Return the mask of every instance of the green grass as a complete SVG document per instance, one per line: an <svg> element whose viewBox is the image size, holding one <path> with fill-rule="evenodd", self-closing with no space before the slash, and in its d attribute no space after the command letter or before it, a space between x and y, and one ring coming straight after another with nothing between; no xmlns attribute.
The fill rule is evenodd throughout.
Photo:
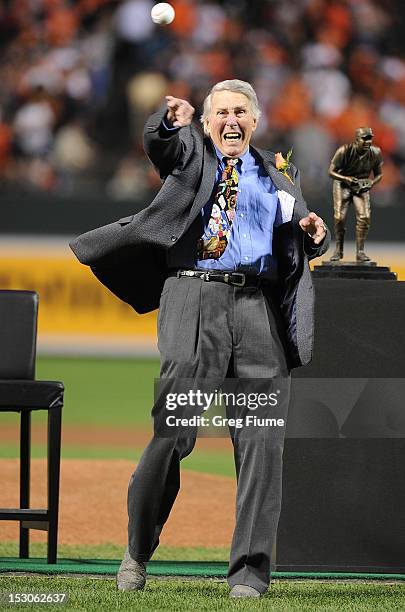
<svg viewBox="0 0 405 612"><path fill-rule="evenodd" d="M80 359L42 358L37 360L37 379L62 380L65 386L65 399L64 422L69 423L86 423L121 426L143 424L150 424L150 413L153 403L153 389L154 379L159 376L159 364L158 360L122 359L92 359L86 358Z"/></svg>
<svg viewBox="0 0 405 612"><path fill-rule="evenodd" d="M223 561L227 562L229 558L229 549L223 548L183 547L177 547L160 545L153 556L153 560L178 561ZM110 544L92 545L58 545L58 558L73 559L108 559L119 560L123 557L124 546L111 543ZM18 557L18 542L0 542L0 557ZM35 558L45 558L47 549L46 542L31 542L30 547L30 557Z"/></svg>
<svg viewBox="0 0 405 612"><path fill-rule="evenodd" d="M233 455L231 451L204 451L196 449L186 458L182 462L182 469L198 472L222 476L235 477L235 471L233 459ZM136 448L132 449L115 447L77 447L64 445L62 448L62 459L125 459L136 462L138 461L144 449ZM14 444L3 444L0 448L0 459L15 459L19 457L19 449L17 442ZM41 445L32 445L31 452L31 458L46 458L46 447Z"/></svg>
<svg viewBox="0 0 405 612"><path fill-rule="evenodd" d="M62 578L57 576L19 577L0 575L0 591L43 593L67 592L69 600L61 609L91 611L136 610L141 611L154 610L187 611L208 610L271 610L277 612L326 612L330 611L349 612L368 612L403 611L405 607L405 590L403 585L380 582L375 583L313 580L297 581L274 580L267 595L259 600L239 601L228 600L229 589L225 581L186 579L149 579L145 591L140 593L117 593L114 579L98 579L76 577ZM183 548L160 546L154 556L154 560L226 561L229 557L228 549ZM75 546L59 545L57 555L61 558L90 559L112 559L119 560L122 556L124 547L113 544L95 546ZM0 557L18 556L18 546L16 542L0 543ZM46 543L31 543L31 557L46 557ZM23 607L14 605L13 609L41 610L45 608L37 606ZM11 609L2 602L0 609ZM46 608L57 609L57 605Z"/></svg>
<svg viewBox="0 0 405 612"><path fill-rule="evenodd" d="M65 404L63 410L63 425L73 424L112 427L136 427L152 431L150 413L153 403L153 392L154 380L159 374L159 363L157 359L65 358L53 357L46 358L37 358L37 379L48 380L63 380L65 387ZM197 449L183 461L183 468L196 471L233 477L235 473L234 469L232 453L228 451L204 451ZM105 459L127 459L135 461L139 459L143 449L113 446L102 447L69 445L63 444L62 451L62 458ZM18 438L0 446L0 458L19 458ZM19 416L15 413L1 413L0 423L19 423ZM32 444L32 458L42 458L46 456L46 446ZM46 411L37 411L32 414L32 423L45 425Z"/></svg>
<svg viewBox="0 0 405 612"><path fill-rule="evenodd" d="M66 593L68 597L67 605L60 607L53 605L46 608L90 612L122 610L141 611L203 611L242 610L246 611L267 610L278 612L372 612L403 611L405 607L404 589L401 585L380 583L356 583L301 581L274 581L267 596L253 600L230 600L228 596L229 588L224 581L210 580L150 579L144 591L128 593L117 592L114 579L69 578L53 577L8 577L0 577L0 588L1 592L58 593ZM44 606L23 606L7 605L2 601L3 609L36 610L44 609Z"/></svg>

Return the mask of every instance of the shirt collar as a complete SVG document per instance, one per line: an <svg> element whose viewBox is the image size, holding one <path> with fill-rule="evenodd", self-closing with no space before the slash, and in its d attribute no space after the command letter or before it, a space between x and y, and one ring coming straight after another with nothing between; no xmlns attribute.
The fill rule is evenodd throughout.
<svg viewBox="0 0 405 612"><path fill-rule="evenodd" d="M250 149L250 147L248 147L246 151L242 154L244 155L239 156L238 168L242 168L244 163L246 167L246 162L251 159L253 158L252 153ZM220 164L222 168L225 167L223 159L225 157L226 157L214 144L215 151Z"/></svg>

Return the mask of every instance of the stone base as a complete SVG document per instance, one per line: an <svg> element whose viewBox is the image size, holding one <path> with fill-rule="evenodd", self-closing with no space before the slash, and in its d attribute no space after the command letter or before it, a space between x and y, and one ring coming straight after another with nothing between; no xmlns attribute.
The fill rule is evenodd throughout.
<svg viewBox="0 0 405 612"><path fill-rule="evenodd" d="M378 266L376 262L372 261L367 262L347 261L340 260L335 262L327 261L323 261L321 265L315 266L312 273L315 278L335 278L358 279L389 280L397 280L397 275L386 266Z"/></svg>

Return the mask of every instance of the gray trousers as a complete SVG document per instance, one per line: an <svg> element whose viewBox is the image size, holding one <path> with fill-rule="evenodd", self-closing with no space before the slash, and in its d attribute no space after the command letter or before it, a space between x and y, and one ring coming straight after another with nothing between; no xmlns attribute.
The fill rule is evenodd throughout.
<svg viewBox="0 0 405 612"><path fill-rule="evenodd" d="M281 377L289 381L284 349L279 332L280 324L277 311L269 300L265 299L261 289L235 287L213 281L206 282L199 279L170 277L166 281L161 298L158 319L158 345L161 356L161 379L169 379L165 392L183 391L182 379L196 380L196 387L211 391L214 385L217 389L227 376L243 379L262 379L271 387L271 379ZM282 461L285 427L264 427L231 430L237 479L236 524L232 543L228 576L228 585L242 584L252 586L263 594L269 585L271 552L276 533L281 505ZM155 434L142 456L138 465L129 482L128 497L128 546L131 557L139 561L148 561L159 542L159 537L180 488L180 461L190 453L194 447L197 430L178 427L168 438ZM287 418L288 398L277 407L277 417ZM161 407L159 396L152 412L156 414Z"/></svg>

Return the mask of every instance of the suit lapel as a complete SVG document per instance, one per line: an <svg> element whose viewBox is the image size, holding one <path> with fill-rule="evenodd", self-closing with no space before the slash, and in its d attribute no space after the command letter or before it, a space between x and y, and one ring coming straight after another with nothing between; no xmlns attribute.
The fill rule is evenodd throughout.
<svg viewBox="0 0 405 612"><path fill-rule="evenodd" d="M298 189L296 187L283 173L276 169L275 164L275 154L261 149L257 149L252 147L254 151L258 154L262 161L265 169L268 173L274 184L277 189L280 190L285 191L296 199L299 197Z"/></svg>
<svg viewBox="0 0 405 612"><path fill-rule="evenodd" d="M203 164L203 172L200 186L192 206L189 219L193 220L204 205L207 203L211 196L216 179L216 175L218 164L218 160L214 148L208 139L204 139Z"/></svg>

